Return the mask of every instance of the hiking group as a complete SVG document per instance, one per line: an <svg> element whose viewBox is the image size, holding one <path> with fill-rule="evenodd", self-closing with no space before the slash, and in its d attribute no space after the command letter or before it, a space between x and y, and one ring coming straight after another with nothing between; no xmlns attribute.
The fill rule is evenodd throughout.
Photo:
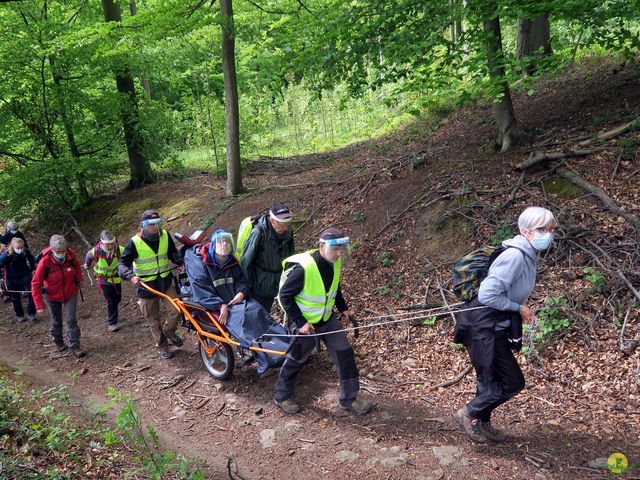
<svg viewBox="0 0 640 480"><path fill-rule="evenodd" d="M150 287L173 298L178 297L172 271L173 267L185 268L191 285L190 300L217 314L220 323L234 333L234 328L255 331L278 324L269 314L276 298L285 315L285 327L291 336L286 345L286 355L278 361L256 354L259 373L269 367L281 367L275 384L274 401L285 413L296 414L302 409L294 399L296 379L321 340L335 365L339 379L339 407L361 414L369 412L373 404L358 398L360 383L353 349L341 322L352 320L340 283L343 263L350 251L350 239L338 228L327 228L320 233L315 249L296 254L291 224L292 214L286 203L276 202L266 212L242 220L235 245L231 233L217 228L207 243L178 249L157 211L147 210L141 214L140 229L122 248L110 231L104 230L81 264L63 236L53 234L47 247L35 259L14 222L9 222L0 242L9 245L0 256L0 265L4 268L5 290L10 294L18 322L25 321L21 296L28 296L27 320L45 316L45 304L51 318L50 338L61 352L69 347L77 358L87 355L80 345L80 330L76 317L77 298L83 278L82 268L92 269L107 306L107 328L111 333L119 330L118 307L122 297L121 280L129 281L134 285L141 314L148 323L160 359L173 358L171 346L180 347L184 342L177 332L181 314L170 306L164 320L160 313L161 298L144 287ZM556 219L550 211L540 207L528 207L518 218L519 235L507 240L498 248L485 248L465 256L454 268L454 292L465 302L456 315L455 341L466 347L477 378L476 396L453 415L467 437L476 442L503 442L507 436L491 424L492 411L524 388L524 376L512 352L520 350L523 325L533 317L527 301L534 288L539 254L551 245ZM67 324L67 343L63 336L63 316Z"/></svg>

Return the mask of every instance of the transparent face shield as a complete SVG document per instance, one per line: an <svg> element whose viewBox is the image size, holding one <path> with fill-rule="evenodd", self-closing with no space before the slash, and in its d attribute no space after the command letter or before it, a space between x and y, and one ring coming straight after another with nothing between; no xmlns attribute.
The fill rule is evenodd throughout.
<svg viewBox="0 0 640 480"><path fill-rule="evenodd" d="M234 244L233 237L230 233L227 232L219 234L216 234L212 241L214 248L215 254L221 257L226 257L232 254L234 250Z"/></svg>
<svg viewBox="0 0 640 480"><path fill-rule="evenodd" d="M344 237L336 239L320 240L320 245L323 246L325 257L329 262L334 263L340 258L342 259L343 263L350 258L351 248L351 243L349 237Z"/></svg>
<svg viewBox="0 0 640 480"><path fill-rule="evenodd" d="M158 232L164 220L160 217L157 218L153 218L142 221L142 227L150 233L154 232L152 231ZM153 226L157 227L155 229L153 228L150 229L146 227L155 227Z"/></svg>

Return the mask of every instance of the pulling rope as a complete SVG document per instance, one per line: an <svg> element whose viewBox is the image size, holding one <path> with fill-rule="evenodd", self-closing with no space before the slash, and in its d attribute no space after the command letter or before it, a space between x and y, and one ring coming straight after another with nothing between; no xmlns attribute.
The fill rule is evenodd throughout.
<svg viewBox="0 0 640 480"><path fill-rule="evenodd" d="M414 312L408 312L368 317L364 320L410 315L414 315L410 317L401 318L389 321L344 328L339 330L334 330L327 332L303 334L263 334L254 341L259 342L265 337L309 338L320 337L336 333L353 331L363 329L395 324L420 319L431 316L442 316L450 314L487 308L487 306L472 307L463 309L456 309L452 310L446 306L429 309L420 310L419 312L430 312L418 315ZM465 302L460 302L451 306L460 305Z"/></svg>

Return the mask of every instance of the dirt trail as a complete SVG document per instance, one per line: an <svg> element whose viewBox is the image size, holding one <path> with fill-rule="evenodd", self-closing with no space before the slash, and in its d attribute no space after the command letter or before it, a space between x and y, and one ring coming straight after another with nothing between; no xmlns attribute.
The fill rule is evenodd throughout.
<svg viewBox="0 0 640 480"><path fill-rule="evenodd" d="M302 415L286 416L271 401L276 371L259 378L253 366L239 369L231 380L220 383L208 376L201 365L194 335L184 333L185 344L171 361L160 361L152 347L148 328L138 313L129 285L125 285L121 332L111 333L106 330L104 305L96 289L85 289L85 302L78 305L83 342L90 355L80 362L68 354L58 354L47 341L48 322L18 324L13 321L9 303L1 307L0 335L4 340L0 361L22 371L38 384L53 385L70 382L72 372L86 372L78 376L72 391L76 402L81 405L107 403L106 390L109 386L132 394L145 420L157 428L166 447L186 455L204 459L213 478L226 478L225 467L229 457L233 457L242 476L247 479L282 478L404 478L408 479L515 478L576 478L575 466L593 451L631 451L632 445L588 435L554 432L542 426L520 430L517 424L508 426L515 435L504 445L475 446L461 436L450 415L457 404L437 403L427 396L416 395L412 401L399 400L390 393L379 393L385 387L365 378L362 394L377 405L371 415L357 416L342 412L337 406L335 373L327 356L321 353L301 374L298 396L304 408ZM184 378L173 387L166 388L180 376ZM367 348L365 343L357 342L358 349Z"/></svg>

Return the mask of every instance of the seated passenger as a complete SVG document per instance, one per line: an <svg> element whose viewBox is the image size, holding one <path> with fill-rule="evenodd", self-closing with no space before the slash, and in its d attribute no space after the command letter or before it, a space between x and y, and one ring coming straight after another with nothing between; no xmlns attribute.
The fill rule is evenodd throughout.
<svg viewBox="0 0 640 480"><path fill-rule="evenodd" d="M218 228L214 233L209 243L198 245L186 250L184 257L184 264L191 284L192 302L197 303L208 311L219 312L218 321L239 341L249 343L261 338L260 345L254 344L270 350L285 351L288 347L288 339L284 337L262 337L266 334L286 334L286 330L273 319L260 303L248 297L248 286L244 280L241 267L232 253L234 251L232 234ZM258 372L262 373L269 367L279 367L284 360L284 356L272 355L261 352L252 352L258 363Z"/></svg>

